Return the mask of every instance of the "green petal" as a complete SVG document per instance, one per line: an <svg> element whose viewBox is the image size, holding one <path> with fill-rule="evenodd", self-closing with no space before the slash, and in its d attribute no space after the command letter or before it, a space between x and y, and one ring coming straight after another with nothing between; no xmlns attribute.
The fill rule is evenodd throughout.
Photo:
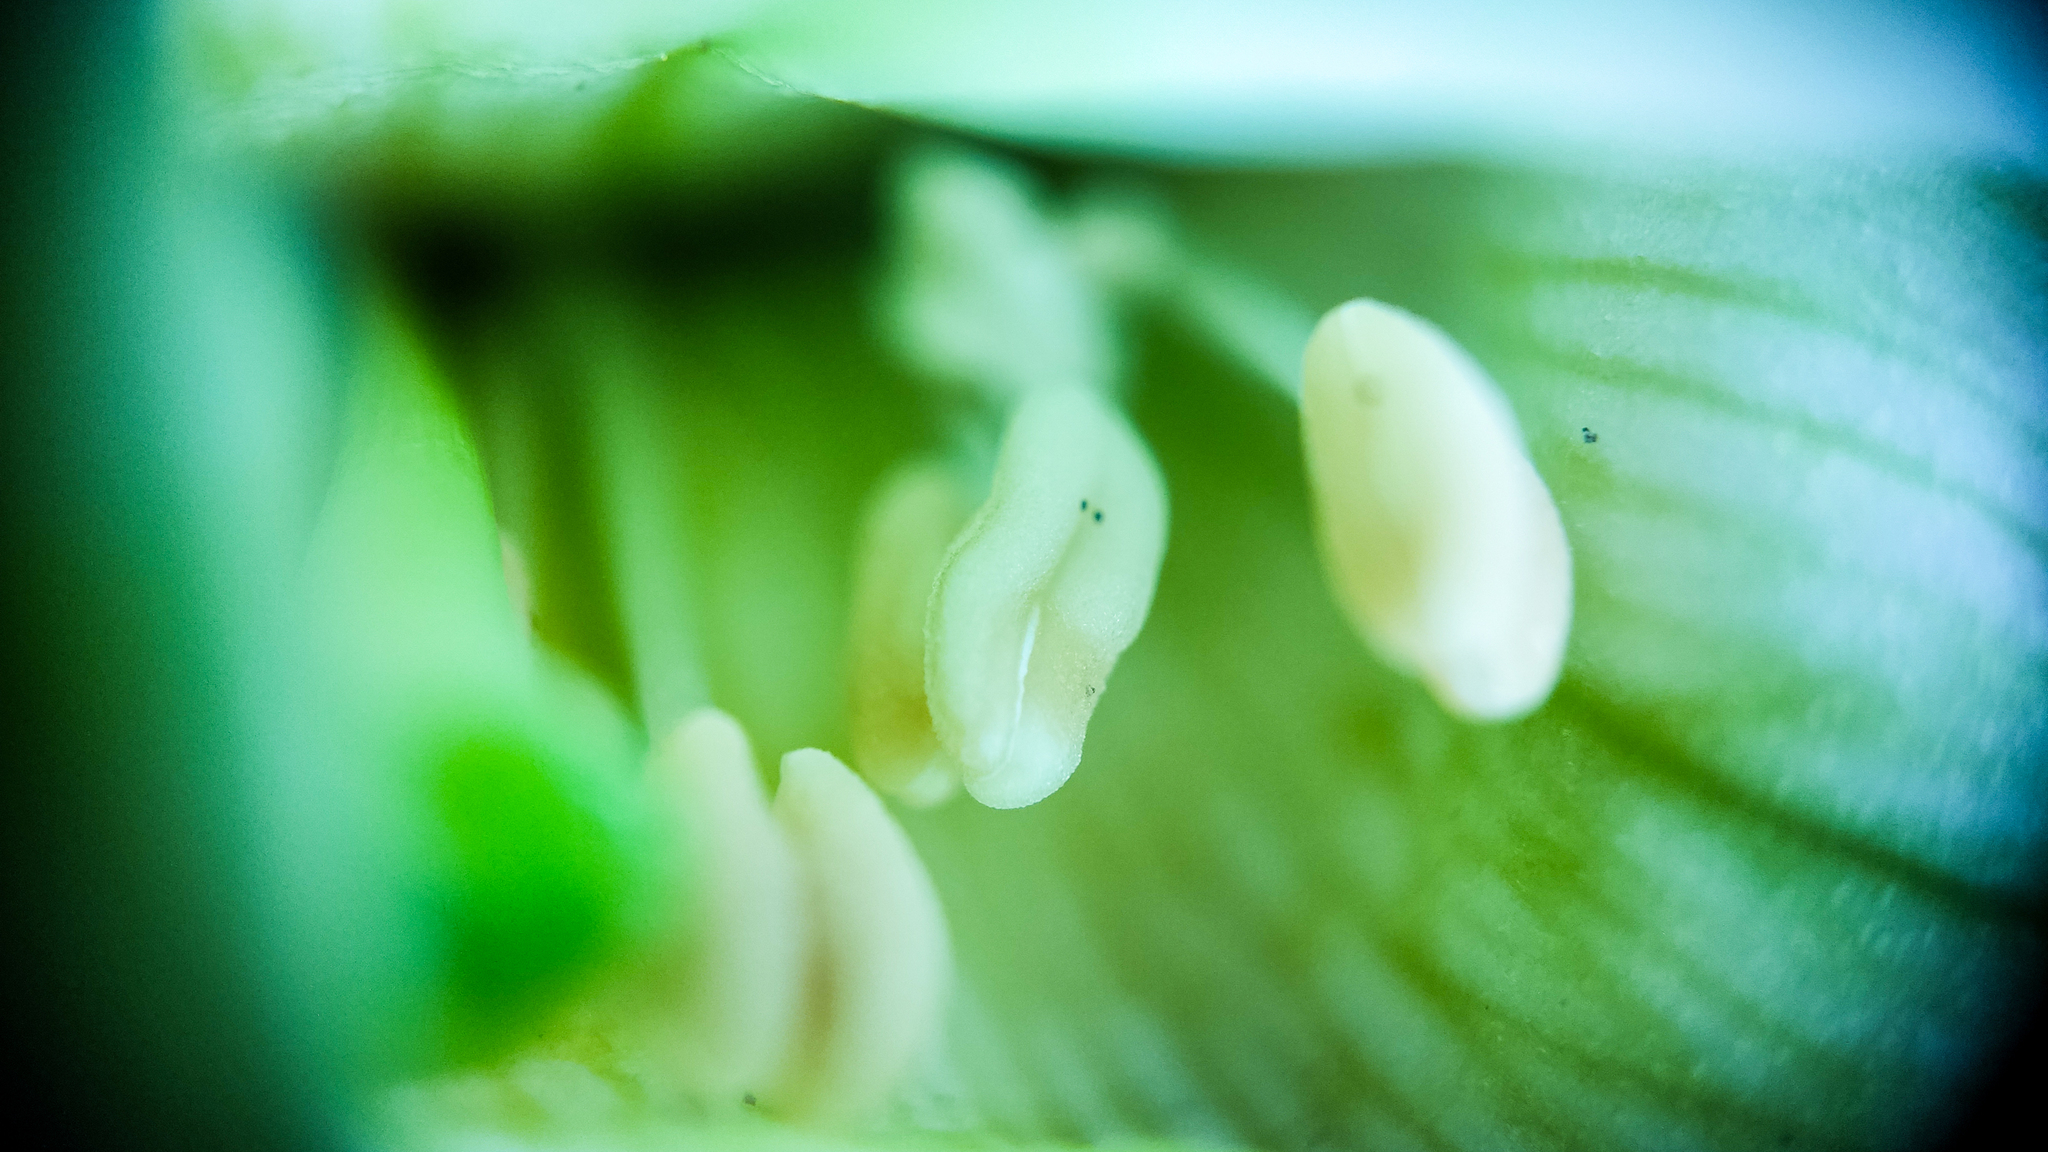
<svg viewBox="0 0 2048 1152"><path fill-rule="evenodd" d="M316 5L195 0L177 10L179 79L192 91L207 133L228 142L255 140L426 172L518 172L520 181L555 186L567 170L644 154L693 154L748 169L768 151L793 164L844 137L806 130L788 107L753 106L745 146L718 148L728 119L702 115L707 104L744 104L694 61L706 46L781 87L1026 142L1210 162L1319 164L1422 155L1553 156L1564 150L1654 147L1796 154L1804 150L2038 156L2048 98L2024 39L1999 13L1935 6L1662 4L1624 14L1590 1L1538 10L1481 0L1417 9L1304 0L1189 5L1148 0L999 0L968 5L916 0L703 0L697 3L425 4L386 0ZM843 133L851 118L824 116Z"/></svg>
<svg viewBox="0 0 2048 1152"><path fill-rule="evenodd" d="M1552 156L1560 148L1620 145L1697 148L1812 146L2030 154L2040 146L2041 81L1996 22L1947 5L1906 11L1842 3L1788 10L1765 4L1658 4L1622 13L1598 2L1531 7L1482 1L1414 7L1292 0L1254 4L1013 0L967 5L919 0L821 1L770 8L723 39L749 64L802 90L1027 142L1236 163L1326 163L1398 156L1491 153Z"/></svg>

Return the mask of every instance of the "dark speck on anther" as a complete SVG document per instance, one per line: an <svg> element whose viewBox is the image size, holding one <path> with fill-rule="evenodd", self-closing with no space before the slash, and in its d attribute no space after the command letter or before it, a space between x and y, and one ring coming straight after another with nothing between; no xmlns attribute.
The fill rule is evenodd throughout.
<svg viewBox="0 0 2048 1152"><path fill-rule="evenodd" d="M1093 517L1096 522L1101 522L1103 518L1103 513L1099 510L1093 513Z"/></svg>
<svg viewBox="0 0 2048 1152"><path fill-rule="evenodd" d="M1080 501L1080 506L1081 510L1087 510L1089 502L1085 498Z"/></svg>
<svg viewBox="0 0 2048 1152"><path fill-rule="evenodd" d="M747 1107L755 1106L757 1102L756 1097L751 1093L747 1093L743 1095L743 1102Z"/></svg>
<svg viewBox="0 0 2048 1152"><path fill-rule="evenodd" d="M1593 443L1598 441L1598 434L1587 428L1582 427L1582 432L1583 442L1588 443Z"/></svg>

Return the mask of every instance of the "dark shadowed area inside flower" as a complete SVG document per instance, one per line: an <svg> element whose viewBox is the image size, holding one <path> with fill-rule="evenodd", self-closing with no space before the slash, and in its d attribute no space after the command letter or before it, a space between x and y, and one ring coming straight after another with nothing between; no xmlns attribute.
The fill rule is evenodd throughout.
<svg viewBox="0 0 2048 1152"><path fill-rule="evenodd" d="M1126 412L1159 461L1174 508L1151 617L1110 678L1072 782L1034 807L1000 812L965 799L898 814L940 893L958 970L943 1041L894 1098L875 1140L1172 1141L1257 1148L1898 1147L1929 1138L2026 1001L2038 963L2048 787L2048 367L2043 190L2031 175L1960 167L1637 161L1585 167L1432 162L1350 170L1222 171L1013 151L1055 197L1107 175L1158 194L1193 244L1314 311L1366 295L1432 319L1478 358L1505 390L1572 542L1576 601L1564 676L1546 705L1509 724L1466 724L1367 652L1331 597L1317 559L1296 409L1180 319L1129 309ZM497 522L526 556L535 638L633 708L639 676L602 487L627 448L595 413L619 394L675 479L676 596L708 699L741 721L767 763L793 748L850 748L847 631L862 505L892 466L949 444L964 416L876 335L887 172L929 129L845 106L747 93L722 62L677 56L565 133L559 151L489 169L400 130L352 146L329 206L336 247L393 271L478 444ZM681 1122L637 1097L614 1054L571 1051L621 1093L595 1120L537 1112L522 1121L536 1141ZM664 100L702 110L696 137L652 147L675 123Z"/></svg>

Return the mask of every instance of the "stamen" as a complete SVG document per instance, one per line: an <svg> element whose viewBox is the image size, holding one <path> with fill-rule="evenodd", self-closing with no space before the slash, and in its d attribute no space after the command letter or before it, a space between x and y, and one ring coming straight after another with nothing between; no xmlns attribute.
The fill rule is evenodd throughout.
<svg viewBox="0 0 2048 1152"><path fill-rule="evenodd" d="M799 1060L767 1103L801 1118L826 1123L856 1119L879 1105L937 1033L951 986L952 965L948 932L938 897L915 849L877 797L835 757L813 748L785 755L773 812L806 866L816 945L811 976L811 1022Z"/></svg>
<svg viewBox="0 0 2048 1152"><path fill-rule="evenodd" d="M877 797L833 756L805 749L785 756L773 809L764 799L744 732L728 715L708 707L693 713L652 753L652 785L689 827L700 901L689 938L673 940L653 970L658 988L655 1012L629 997L612 1014L624 1040L653 1056L683 1092L714 1101L756 1103L782 1116L826 1125L857 1119L879 1106L938 1030L951 985L951 945L938 897L914 848Z"/></svg>
<svg viewBox="0 0 2048 1152"><path fill-rule="evenodd" d="M1103 293L1083 271L1024 171L996 158L956 149L930 148L904 163L898 181L894 253L883 298L886 318L905 356L930 377L1007 405L1026 393L1049 387L1109 388L1118 376L1118 350Z"/></svg>
<svg viewBox="0 0 2048 1152"><path fill-rule="evenodd" d="M968 792L990 807L1009 808L1033 804L1059 788L1078 766L1087 724L1116 660L1135 638L1149 610L1165 545L1167 510L1163 482L1147 449L1120 417L1090 393L1068 389L1038 393L1020 405L1008 429L988 499L954 545L934 588L927 620L927 694L940 741L961 763Z"/></svg>
<svg viewBox="0 0 2048 1152"><path fill-rule="evenodd" d="M652 752L650 785L686 823L692 841L699 905L691 939L675 943L673 1003L656 1040L679 1082L715 1097L731 1098L769 1082L789 1063L805 1009L803 989L811 936L803 870L767 805L744 730L728 715L706 707L687 716Z"/></svg>
<svg viewBox="0 0 2048 1152"><path fill-rule="evenodd" d="M925 691L925 619L934 584L948 550L974 508L961 483L943 466L925 462L898 471L881 484L864 518L851 613L850 646L853 667L851 719L854 763L872 785L919 806L934 805L950 796L958 786L959 768L936 738Z"/></svg>
<svg viewBox="0 0 2048 1152"><path fill-rule="evenodd" d="M1524 451L1512 411L1482 368L1441 331L1404 311L1370 300L1356 300L1332 310L1319 323L1305 351L1301 425L1325 562L1338 597L1364 638L1390 663L1419 675L1445 708L1468 719L1501 720L1527 713L1546 699L1560 672L1571 612L1570 555L1556 506Z"/></svg>

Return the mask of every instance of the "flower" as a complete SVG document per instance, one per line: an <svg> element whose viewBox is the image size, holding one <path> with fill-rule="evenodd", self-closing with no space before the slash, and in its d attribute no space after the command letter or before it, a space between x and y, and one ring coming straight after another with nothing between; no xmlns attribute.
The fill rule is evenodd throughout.
<svg viewBox="0 0 2048 1152"><path fill-rule="evenodd" d="M283 42L344 57L305 81L259 71L254 108L323 194L342 193L336 247L390 257L400 286L336 273L349 397L325 512L237 476L193 483L261 513L203 537L248 584L223 592L233 690L175 677L187 699L243 693L256 780L222 788L284 836L263 868L297 897L264 911L316 936L285 950L318 1037L364 1020L412 1043L441 992L387 910L430 851L387 835L398 821L335 819L414 792L349 784L401 760L413 708L501 739L437 753L459 936L457 1058L583 991L554 986L658 938L666 851L642 796L602 774L647 740L630 718L710 699L765 749L854 749L844 678L861 507L887 469L924 452L986 474L1001 419L936 395L872 321L875 207L865 201L906 130L853 107L768 98L726 60L816 92L1008 139L1243 161L1263 149L1259 119L1205 120L1237 99L1295 127L1278 148L1327 169L1210 171L1032 150L1048 218L1081 220L1100 168L1164 202L1202 276L1128 291L1102 353L1140 450L1154 458L1173 510L1143 630L1122 640L1070 783L1021 812L956 802L895 812L944 907L959 979L941 1057L912 1073L878 1128L848 1137L1325 1144L1900 1143L1924 1136L2012 1007L2039 946L2042 447L2038 187L2026 169L1983 165L1985 148L2025 146L2033 122L1999 109L2000 89L1882 87L1847 129L1824 105L1789 135L1921 133L1881 163L1722 150L1726 119L1673 115L1702 156L1599 152L1657 110L1612 99L1607 71L1532 107L1603 115L1557 159L1508 150L1416 164L1387 158L1384 133L1316 119L1358 74L1342 52L1290 56L1258 37L1122 59L1128 36L1073 36L1071 52L949 53L951 13L904 8L936 31L874 17L751 15L712 52L647 59L727 24L495 25L474 58L366 73L347 36ZM1526 719L1473 725L1359 642L1317 563L1296 408L1254 372L1290 314L1363 295L1432 319L1500 384L1572 546L1575 597L1562 681ZM220 268L271 271L249 303L184 303L229 335L190 359L238 380L323 378L305 335L307 259L279 258L234 217L180 226ZM1378 59L1364 72L1422 106L1395 147L1515 148L1576 134L1532 129L1525 53L1504 34L1469 75ZM540 1141L615 1130L618 1057L576 1048L428 1099L434 1118L461 1117L462 1091L543 1107ZM241 449L324 420L254 407L276 384L205 410L195 388L165 406ZM697 1101L651 1119L707 1141L806 1139ZM530 569L538 664L517 640L494 525ZM239 466L272 483L324 454L315 439ZM313 704L249 687L264 666L335 690ZM1971 129L1962 158L1921 159L1934 129ZM1174 69L1189 58L1243 65L1206 90ZM310 553L316 624L283 596ZM1153 21L1129 27L1174 38L1220 26ZM462 406L407 387L446 374ZM336 78L355 102L306 100ZM500 802L521 771L532 805ZM593 794L549 800L563 778Z"/></svg>

